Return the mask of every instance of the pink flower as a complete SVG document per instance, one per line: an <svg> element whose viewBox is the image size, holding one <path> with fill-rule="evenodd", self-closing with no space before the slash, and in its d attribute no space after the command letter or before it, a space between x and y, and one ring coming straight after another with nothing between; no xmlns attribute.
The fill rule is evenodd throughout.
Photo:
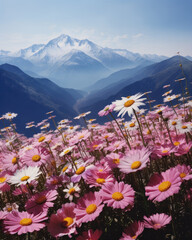
<svg viewBox="0 0 192 240"><path fill-rule="evenodd" d="M173 195L179 192L181 183L182 183L180 176L180 174L176 168L172 168L170 169L169 169L165 172L160 173L162 174L157 174L157 173L152 176L148 184L145 188L146 194L147 197L148 195L148 199L151 200L160 202Z"/></svg>
<svg viewBox="0 0 192 240"><path fill-rule="evenodd" d="M153 153L157 155L157 156L161 158L163 156L170 156L171 153L175 152L176 148L171 144L162 144L160 145L156 145L154 150Z"/></svg>
<svg viewBox="0 0 192 240"><path fill-rule="evenodd" d="M46 213L41 213L37 215L31 214L30 214L27 212L18 212L14 211L7 215L6 219L4 221L5 229L11 234L16 234L20 235L29 232L38 231L43 228L45 227L45 223L41 221L47 220Z"/></svg>
<svg viewBox="0 0 192 240"><path fill-rule="evenodd" d="M149 217L144 216L144 226L147 228L152 228L156 230L160 229L161 228L170 223L172 218L170 217L172 216L169 216L163 213L159 214L157 214L159 213L155 214Z"/></svg>
<svg viewBox="0 0 192 240"><path fill-rule="evenodd" d="M143 232L144 228L144 224L142 222L138 221L139 222L135 222L133 223L125 229L123 233L121 238L118 240L131 240L135 239Z"/></svg>
<svg viewBox="0 0 192 240"><path fill-rule="evenodd" d="M76 214L76 216L78 224L80 224L86 222L92 221L99 216L104 206L105 205L100 203L102 203L102 200L100 195L98 192L92 193L94 192L89 192L91 193L86 194L80 199L79 199L76 207L74 211Z"/></svg>
<svg viewBox="0 0 192 240"><path fill-rule="evenodd" d="M18 196L18 195L22 195L23 193L26 194L30 193L30 191L27 185L21 184L23 185L21 185L17 188L15 188L14 192L13 190L13 195ZM38 183L36 183L38 182L34 180L29 183L27 184L34 189Z"/></svg>
<svg viewBox="0 0 192 240"><path fill-rule="evenodd" d="M7 211L0 211L0 220L1 220L5 219L8 213Z"/></svg>
<svg viewBox="0 0 192 240"><path fill-rule="evenodd" d="M64 175L58 176L53 175L52 177L51 175L51 177L47 179L46 183L46 187L50 189L57 189L57 188L62 186L62 182L63 183L68 181L68 177Z"/></svg>
<svg viewBox="0 0 192 240"><path fill-rule="evenodd" d="M118 167L120 162L122 158L122 155L124 154L118 153L119 154L115 153L111 153L107 155L106 154L106 159L110 168L113 168L111 169Z"/></svg>
<svg viewBox="0 0 192 240"><path fill-rule="evenodd" d="M81 178L85 178L86 176L86 170L87 172L89 168L90 170L93 166L94 165L89 165L88 167L86 163L82 163L84 164L79 164L81 165L77 166L77 169L74 174L71 178L71 181L74 182L79 182Z"/></svg>
<svg viewBox="0 0 192 240"><path fill-rule="evenodd" d="M151 153L148 149L144 148L135 150L134 149L129 151L127 155L122 159L121 160L118 166L121 172L127 173L134 172L135 172L142 169L146 167L146 164L150 161L149 156Z"/></svg>
<svg viewBox="0 0 192 240"><path fill-rule="evenodd" d="M101 170L97 167L94 167L92 168L86 172L86 178L85 176L86 182L87 183L88 183L90 187L98 186L100 187L104 184L108 182L114 182L114 178L112 174L108 172L104 171L106 172L100 171Z"/></svg>
<svg viewBox="0 0 192 240"><path fill-rule="evenodd" d="M192 170L190 166L182 165L178 165L174 168L177 169L180 174L179 177L180 175L181 180L188 180L192 179Z"/></svg>
<svg viewBox="0 0 192 240"><path fill-rule="evenodd" d="M7 182L9 181L10 177L9 173L7 171L3 171L5 172L0 173L0 191L5 192L10 190L10 187L8 183Z"/></svg>
<svg viewBox="0 0 192 240"><path fill-rule="evenodd" d="M100 116L105 116L109 114L109 113L113 111L116 105L114 104L109 105L105 106L103 110L99 111L98 114Z"/></svg>
<svg viewBox="0 0 192 240"><path fill-rule="evenodd" d="M120 150L124 147L126 147L126 145L125 141L113 141L109 146L104 149L107 150L112 151L119 150Z"/></svg>
<svg viewBox="0 0 192 240"><path fill-rule="evenodd" d="M124 209L129 206L133 206L134 202L134 195L135 193L131 186L123 182L119 182L118 184L117 180L115 183L106 183L102 188L100 191L100 194L102 197L103 202L107 204L107 206L115 208L119 208Z"/></svg>
<svg viewBox="0 0 192 240"><path fill-rule="evenodd" d="M67 203L62 205L62 208L57 211L57 214L52 214L50 218L50 221L47 226L48 228L48 230L53 237L60 237L66 235L71 236L71 234L76 233L76 217L74 212L75 204L73 203Z"/></svg>
<svg viewBox="0 0 192 240"><path fill-rule="evenodd" d="M33 197L29 199L26 204L25 207L28 212L31 213L37 214L41 212L47 212L49 208L49 207L53 207L54 203L51 201L54 201L57 197L58 194L56 190L51 190L49 191L44 191L40 193L38 193L32 196Z"/></svg>
<svg viewBox="0 0 192 240"><path fill-rule="evenodd" d="M177 143L178 144L176 148L175 156L176 154L176 156L180 156L188 153L190 150L192 146L192 141L191 141L188 143L184 142L186 143L180 143L179 141L175 141L177 142L174 142L175 147Z"/></svg>
<svg viewBox="0 0 192 240"><path fill-rule="evenodd" d="M77 237L76 240L99 240L100 236L102 235L102 231L97 229L98 230L93 231L91 228L90 230L87 231L89 232L83 232L82 235Z"/></svg>
<svg viewBox="0 0 192 240"><path fill-rule="evenodd" d="M71 139L70 140L70 145L73 145L77 143L83 141L81 140L86 140L91 134L88 130L84 130L80 132L79 132Z"/></svg>
<svg viewBox="0 0 192 240"><path fill-rule="evenodd" d="M46 163L48 160L50 156L51 155L45 155L43 149L38 148L37 150L37 148L33 148L33 149L26 151L22 157L21 156L21 161L28 166L40 166L43 164L41 163Z"/></svg>
<svg viewBox="0 0 192 240"><path fill-rule="evenodd" d="M18 167L18 163L19 159L17 155L13 153L5 155L2 159L2 162L4 169L8 170L12 172L14 172Z"/></svg>

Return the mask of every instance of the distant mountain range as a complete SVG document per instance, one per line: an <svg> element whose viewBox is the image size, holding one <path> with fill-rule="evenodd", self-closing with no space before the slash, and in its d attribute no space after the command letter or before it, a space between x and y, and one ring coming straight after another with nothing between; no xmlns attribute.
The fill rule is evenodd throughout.
<svg viewBox="0 0 192 240"><path fill-rule="evenodd" d="M50 41L46 44L35 44L27 48L19 50L18 52L12 52L0 50L0 64L8 63L19 67L25 72L33 77L45 77L50 79L60 86L65 87L79 89L83 89L88 87L93 84L98 80L107 76L119 70L141 66L146 66L155 62L159 62L167 58L166 56L150 55L142 55L137 53L133 53L124 49L118 49L104 48L92 42L87 39L79 40L64 34Z"/></svg>
<svg viewBox="0 0 192 240"><path fill-rule="evenodd" d="M149 66L142 68L138 68L125 70L117 72L111 75L107 78L101 80L96 83L91 87L92 91L88 95L81 99L76 104L76 106L81 112L92 111L92 117L101 122L106 121L103 119L98 117L98 112L113 101L119 99L124 96L128 96L139 92L143 93L149 91L153 93L149 94L150 98L156 100L155 104L162 103L163 99L162 94L167 90L162 87L165 85L171 84L170 90L171 88L175 94L182 93L181 87L179 83L174 80L184 77L180 67L181 62L185 75L188 80L188 87L190 92L192 92L191 75L192 77L192 61L180 56L175 56L170 58L159 63L153 64ZM101 88L102 83L104 87ZM184 82L181 84L185 84L185 80Z"/></svg>
<svg viewBox="0 0 192 240"><path fill-rule="evenodd" d="M163 88L164 85L170 84L174 94L181 93L181 88L179 83L174 81L175 79L183 78L183 74L179 65L182 63L183 70L188 82L189 91L192 92L191 75L192 77L192 61L180 56L176 56L145 67L139 67L118 71L106 78L100 80L90 87L90 91L88 94L82 91L60 87L48 79L44 78L35 78L28 75L17 67L9 64L0 65L0 102L2 103L0 109L0 116L8 112L14 112L18 113L18 117L15 119L19 132L23 132L27 135L29 131L25 129L25 123L33 121L38 122L47 117L46 112L53 110L55 115L57 116L56 120L67 118L71 120L80 113L88 111L92 112L90 116L92 118L97 118L98 122L103 123L106 119L98 117L98 112L113 101L119 99L124 96L135 94L139 92L143 93L151 90L150 99L156 100L155 104L163 102L162 94L168 90Z"/></svg>
<svg viewBox="0 0 192 240"><path fill-rule="evenodd" d="M18 116L15 120L19 132L23 132L26 134L31 131L25 129L25 123L33 121L38 122L48 117L45 113L52 110L59 120L66 118L71 119L78 114L73 110L73 106L77 100L83 96L83 92L72 89L65 89L58 86L49 80L45 78L33 78L29 76L22 71L17 67L8 64L0 65L0 100L1 104L0 111L0 116L5 113L10 112L18 113Z"/></svg>

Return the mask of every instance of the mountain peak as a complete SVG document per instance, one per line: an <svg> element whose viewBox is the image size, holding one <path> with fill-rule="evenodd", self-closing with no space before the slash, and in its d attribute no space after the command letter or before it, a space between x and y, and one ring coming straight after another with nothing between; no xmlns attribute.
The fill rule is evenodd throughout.
<svg viewBox="0 0 192 240"><path fill-rule="evenodd" d="M60 36L49 41L46 46L56 46L60 48L62 48L66 46L67 45L74 46L75 44L75 42L79 42L79 40L77 39L71 38L69 35L63 34L61 35Z"/></svg>
<svg viewBox="0 0 192 240"><path fill-rule="evenodd" d="M166 65L168 63L172 64L175 63L173 64L187 63L192 62L190 60L184 57L179 55L176 55L163 61L161 62L164 63L165 61Z"/></svg>

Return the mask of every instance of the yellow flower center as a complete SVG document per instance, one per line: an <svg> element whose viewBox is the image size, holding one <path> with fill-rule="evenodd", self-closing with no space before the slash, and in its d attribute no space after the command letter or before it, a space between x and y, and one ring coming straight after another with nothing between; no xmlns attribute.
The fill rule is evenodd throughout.
<svg viewBox="0 0 192 240"><path fill-rule="evenodd" d="M172 125L176 125L178 123L176 121L172 121Z"/></svg>
<svg viewBox="0 0 192 240"><path fill-rule="evenodd" d="M21 181L26 181L31 177L27 176L23 176L21 179Z"/></svg>
<svg viewBox="0 0 192 240"><path fill-rule="evenodd" d="M20 221L20 225L25 226L31 225L32 223L32 219L30 218L24 218Z"/></svg>
<svg viewBox="0 0 192 240"><path fill-rule="evenodd" d="M104 138L106 139L110 136L107 135L105 135Z"/></svg>
<svg viewBox="0 0 192 240"><path fill-rule="evenodd" d="M47 199L48 198L44 195L41 196L35 200L36 203L40 205L41 204L45 203Z"/></svg>
<svg viewBox="0 0 192 240"><path fill-rule="evenodd" d="M124 197L122 193L120 192L115 192L112 194L112 198L117 201L122 201L120 200L124 199Z"/></svg>
<svg viewBox="0 0 192 240"><path fill-rule="evenodd" d="M85 167L83 166L82 166L76 170L76 174L79 175L85 171Z"/></svg>
<svg viewBox="0 0 192 240"><path fill-rule="evenodd" d="M97 208L98 207L94 204L90 204L86 209L87 214L91 214L95 212Z"/></svg>
<svg viewBox="0 0 192 240"><path fill-rule="evenodd" d="M132 169L137 169L141 166L141 162L140 161L136 161L132 163L131 166Z"/></svg>
<svg viewBox="0 0 192 240"><path fill-rule="evenodd" d="M151 132L149 129L147 132L148 135L152 133Z"/></svg>
<svg viewBox="0 0 192 240"><path fill-rule="evenodd" d="M82 136L79 136L79 140L80 139L84 138L84 135L80 135Z"/></svg>
<svg viewBox="0 0 192 240"><path fill-rule="evenodd" d="M133 238L131 239L136 239L138 237L135 235L131 237Z"/></svg>
<svg viewBox="0 0 192 240"><path fill-rule="evenodd" d="M167 153L169 151L167 150L163 150L162 153Z"/></svg>
<svg viewBox="0 0 192 240"><path fill-rule="evenodd" d="M12 207L7 207L7 211L10 212L12 211Z"/></svg>
<svg viewBox="0 0 192 240"><path fill-rule="evenodd" d="M62 172L65 172L68 168L68 166L65 166L62 170Z"/></svg>
<svg viewBox="0 0 192 240"><path fill-rule="evenodd" d="M105 179L101 178L97 178L96 181L98 184L102 184L105 183Z"/></svg>
<svg viewBox="0 0 192 240"><path fill-rule="evenodd" d="M36 162L40 161L41 157L39 155L35 155L32 157L32 161Z"/></svg>
<svg viewBox="0 0 192 240"><path fill-rule="evenodd" d="M176 141L177 142L174 142L175 147L176 146L180 145L180 142Z"/></svg>
<svg viewBox="0 0 192 240"><path fill-rule="evenodd" d="M183 178L186 176L186 173L182 172L184 173L180 173L180 177Z"/></svg>
<svg viewBox="0 0 192 240"><path fill-rule="evenodd" d="M187 129L187 127L188 126L184 125L183 124L182 129Z"/></svg>
<svg viewBox="0 0 192 240"><path fill-rule="evenodd" d="M120 159L116 158L118 159L113 159L113 163L118 164L120 163Z"/></svg>
<svg viewBox="0 0 192 240"><path fill-rule="evenodd" d="M38 139L39 142L43 142L45 139L45 137L43 136Z"/></svg>
<svg viewBox="0 0 192 240"><path fill-rule="evenodd" d="M4 183L6 181L6 177L0 177L0 183Z"/></svg>
<svg viewBox="0 0 192 240"><path fill-rule="evenodd" d="M124 107L129 107L134 104L135 101L133 100L129 100L124 103Z"/></svg>
<svg viewBox="0 0 192 240"><path fill-rule="evenodd" d="M17 163L17 158L15 156L12 160L12 163L15 164Z"/></svg>
<svg viewBox="0 0 192 240"><path fill-rule="evenodd" d="M63 219L62 226L65 227L69 227L73 222L73 218L69 217L67 217Z"/></svg>
<svg viewBox="0 0 192 240"><path fill-rule="evenodd" d="M67 154L71 151L68 149L64 151L64 154Z"/></svg>
<svg viewBox="0 0 192 240"><path fill-rule="evenodd" d="M128 126L133 127L135 126L135 123L132 123Z"/></svg>
<svg viewBox="0 0 192 240"><path fill-rule="evenodd" d="M161 183L158 188L159 188L159 191L163 192L168 190L171 186L171 182L169 181L165 181Z"/></svg>
<svg viewBox="0 0 192 240"><path fill-rule="evenodd" d="M97 145L93 145L93 148L97 148L99 146Z"/></svg>
<svg viewBox="0 0 192 240"><path fill-rule="evenodd" d="M8 114L8 116L12 116L12 114Z"/></svg>
<svg viewBox="0 0 192 240"><path fill-rule="evenodd" d="M52 180L51 184L54 185L60 184L59 183L58 179L53 179L55 180Z"/></svg>
<svg viewBox="0 0 192 240"><path fill-rule="evenodd" d="M71 196L75 191L75 188L71 188L71 190L70 188L68 192Z"/></svg>
<svg viewBox="0 0 192 240"><path fill-rule="evenodd" d="M162 225L158 223L157 223L153 225L154 229L156 229L160 226Z"/></svg>
<svg viewBox="0 0 192 240"><path fill-rule="evenodd" d="M72 126L70 126L71 131L74 127Z"/></svg>

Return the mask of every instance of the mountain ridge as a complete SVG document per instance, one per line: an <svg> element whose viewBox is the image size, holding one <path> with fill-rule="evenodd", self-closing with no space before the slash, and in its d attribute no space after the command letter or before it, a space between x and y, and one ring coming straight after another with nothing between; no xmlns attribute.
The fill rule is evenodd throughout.
<svg viewBox="0 0 192 240"><path fill-rule="evenodd" d="M89 111L87 110L93 111L93 108L97 112L113 101L121 97L129 95L134 94L140 91L145 92L153 90L156 94L152 93L155 99L157 96L157 100L162 100L161 94L161 90L158 90L164 85L172 83L177 91L180 86L177 83L177 88L174 81L174 80L178 78L182 78L183 76L182 71L179 65L182 63L183 68L188 78L192 75L192 61L189 60L183 57L177 56L173 56L175 57L170 58L159 63L153 64L142 69L140 73L136 79L136 75L126 79L122 79L117 82L110 85L99 91L91 92L88 96L84 98L84 101L81 100L78 102L79 106L75 105L79 111ZM191 89L191 84L189 86ZM143 78L141 77L143 74ZM138 88L136 92L137 86Z"/></svg>
<svg viewBox="0 0 192 240"><path fill-rule="evenodd" d="M0 64L9 63L17 66L27 72L32 72L37 75L49 78L56 83L63 87L68 87L84 89L98 80L106 77L110 74L116 71L127 68L132 68L141 65L151 64L154 60L153 56L150 61L150 56L143 56L137 53L132 53L125 49L117 50L105 47L102 47L87 39L80 40L76 38L73 38L68 35L63 34L51 40L46 44L34 44L31 46L20 50L16 52L0 51ZM67 71L65 65L65 60L68 54L70 53L74 59L78 51L83 52L81 61L76 61L72 64L66 63ZM87 62L83 61L83 55L86 56ZM91 75L86 73L91 69ZM156 56L156 62L158 60L158 56ZM74 69L74 65L79 66ZM162 56L159 59L161 61ZM84 68L86 64L87 68ZM61 69L60 66L64 66Z"/></svg>
<svg viewBox="0 0 192 240"><path fill-rule="evenodd" d="M48 117L44 114L47 112L53 110L57 117L56 119L72 118L77 115L76 111L73 108L73 106L77 100L77 99L82 97L83 93L79 91L72 89L65 89L58 86L48 79L44 78L33 78L29 76L22 71L17 67L8 64L0 65L0 102L2 102L0 111L0 115L2 115L9 111L18 113L23 119L19 118L19 122L16 118L17 125L20 132L26 132L25 123L32 121L40 122L42 119Z"/></svg>

